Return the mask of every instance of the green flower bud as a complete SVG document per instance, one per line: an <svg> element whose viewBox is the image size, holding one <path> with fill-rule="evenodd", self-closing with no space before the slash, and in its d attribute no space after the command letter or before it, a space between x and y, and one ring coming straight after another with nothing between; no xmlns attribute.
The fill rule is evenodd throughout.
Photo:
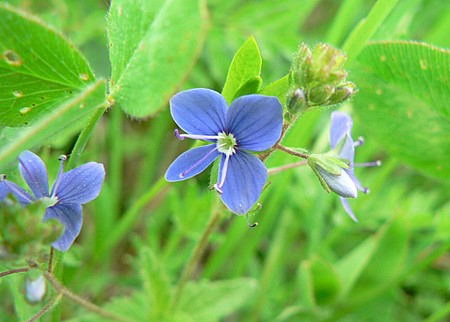
<svg viewBox="0 0 450 322"><path fill-rule="evenodd" d="M43 222L42 219L45 213L46 206L42 203L38 201L24 206L20 204L14 196L10 195L0 202L0 245L4 256L13 258L16 257L38 257L43 256L48 252L48 248L63 232L64 228L62 224L55 220L51 220Z"/></svg>
<svg viewBox="0 0 450 322"><path fill-rule="evenodd" d="M294 114L303 112L313 107L322 107L329 106L341 103L350 98L356 91L356 86L352 83L346 80L347 76L347 72L343 67L346 60L346 55L339 50L327 44L319 43L311 50L306 44L302 44L299 48L292 63L289 75L289 88L287 96L287 104L289 112Z"/></svg>

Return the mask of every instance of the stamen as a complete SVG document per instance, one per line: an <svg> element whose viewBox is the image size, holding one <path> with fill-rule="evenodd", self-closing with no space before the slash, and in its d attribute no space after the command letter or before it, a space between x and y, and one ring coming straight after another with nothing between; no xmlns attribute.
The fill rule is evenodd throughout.
<svg viewBox="0 0 450 322"><path fill-rule="evenodd" d="M352 166L357 167L370 167L381 166L382 164L383 163L379 160L376 161L363 163L356 163Z"/></svg>
<svg viewBox="0 0 450 322"><path fill-rule="evenodd" d="M175 129L174 131L175 135L178 139L183 140L186 138L202 140L217 140L221 138L220 136L203 135L191 134L180 134L178 129Z"/></svg>
<svg viewBox="0 0 450 322"><path fill-rule="evenodd" d="M220 172L220 181L214 185L214 187L219 193L223 193L222 188L224 184L228 170L228 166L230 157L233 153L234 151L234 147L232 146L230 146L225 154L226 154L226 156L223 167L222 172L221 174Z"/></svg>
<svg viewBox="0 0 450 322"><path fill-rule="evenodd" d="M55 197L56 194L58 190L59 186L61 182L62 177L64 170L64 163L67 159L67 156L63 155L61 155L58 159L60 162L60 168L56 179L51 192L50 198Z"/></svg>
<svg viewBox="0 0 450 322"><path fill-rule="evenodd" d="M353 147L355 147L360 146L364 144L364 139L363 137L359 137L356 141L353 142Z"/></svg>
<svg viewBox="0 0 450 322"><path fill-rule="evenodd" d="M6 179L6 175L5 174L1 174L0 177L0 182Z"/></svg>
<svg viewBox="0 0 450 322"><path fill-rule="evenodd" d="M217 147L210 151L202 157L202 158L189 168L183 172L179 174L179 178L181 179L183 178L190 172L194 169L201 163L210 155L219 148Z"/></svg>

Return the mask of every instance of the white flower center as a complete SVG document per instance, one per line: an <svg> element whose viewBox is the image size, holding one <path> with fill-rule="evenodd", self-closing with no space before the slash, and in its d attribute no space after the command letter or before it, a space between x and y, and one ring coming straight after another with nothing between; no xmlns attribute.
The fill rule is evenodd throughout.
<svg viewBox="0 0 450 322"><path fill-rule="evenodd" d="M234 154L236 152L235 147L237 146L237 142L233 134L229 133L229 134L224 133L226 132L221 132L218 134L217 145L218 151L225 154L230 155Z"/></svg>
<svg viewBox="0 0 450 322"><path fill-rule="evenodd" d="M56 205L57 202L59 201L57 197L56 196L53 196L49 197L43 197L38 200L47 208Z"/></svg>

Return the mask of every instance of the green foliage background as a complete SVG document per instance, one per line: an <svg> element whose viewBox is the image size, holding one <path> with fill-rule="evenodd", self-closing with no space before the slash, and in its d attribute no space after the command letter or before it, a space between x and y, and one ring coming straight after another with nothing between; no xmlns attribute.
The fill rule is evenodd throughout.
<svg viewBox="0 0 450 322"><path fill-rule="evenodd" d="M50 1L0 1L0 172L17 177L16 156L26 148L38 151L48 164L50 180L56 176L57 156L72 151L71 164L93 160L105 163L107 176L100 198L84 207L84 226L78 241L64 256L63 283L74 292L107 309L137 321L445 321L449 314L450 268L450 195L449 50L450 4L439 0L382 0L222 1L170 0L96 1L54 0ZM296 168L270 177L271 184L261 197L263 208L249 218L260 225L250 230L245 220L223 210L222 218L174 310L171 306L181 271L204 232L212 212L218 207L216 193L208 191L208 173L182 183L168 184L161 178L171 161L193 143L174 139L174 125L168 110L168 99L180 89L204 87L222 91L229 101L237 95L258 91L283 97L287 85L282 78L287 74L294 53L300 43L327 42L347 52L349 79L357 84L360 93L342 107L354 115L354 136L364 135L366 144L357 149L357 162L382 159L383 167L357 170L357 175L372 192L350 202L360 222L356 224L345 214L336 195L328 195L308 168ZM327 152L329 110L307 112L291 129L284 140L286 145L307 148L315 152ZM23 275L0 278L0 321L28 320L56 294L49 290L44 302L31 307L23 298ZM42 321L104 321L104 317L94 315L65 299ZM258 47L240 51L225 87L226 76L234 55L252 35ZM298 160L277 152L266 163L271 168ZM10 50L19 55L20 63L10 62ZM0 258L4 270L14 268Z"/></svg>

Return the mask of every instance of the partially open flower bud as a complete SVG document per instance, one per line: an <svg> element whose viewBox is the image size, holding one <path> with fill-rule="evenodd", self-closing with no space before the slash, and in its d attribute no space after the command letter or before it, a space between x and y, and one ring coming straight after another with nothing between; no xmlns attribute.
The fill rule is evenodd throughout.
<svg viewBox="0 0 450 322"><path fill-rule="evenodd" d="M319 166L317 165L317 169L323 179L331 191L335 192L337 194L342 197L347 198L357 198L357 189L354 183L348 174L342 169L340 175L336 175L328 172Z"/></svg>

